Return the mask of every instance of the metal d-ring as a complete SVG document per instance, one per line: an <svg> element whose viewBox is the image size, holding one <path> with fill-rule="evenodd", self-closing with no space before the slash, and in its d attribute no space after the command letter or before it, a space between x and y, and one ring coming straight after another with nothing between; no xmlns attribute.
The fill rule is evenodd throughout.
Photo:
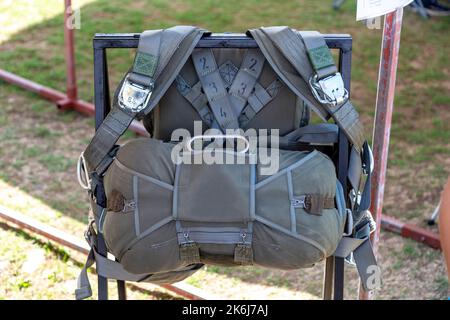
<svg viewBox="0 0 450 320"><path fill-rule="evenodd" d="M84 157L84 153L82 152L79 157L77 164L77 176L78 182L83 189L86 190L91 190L91 186L89 176L86 169L86 162Z"/></svg>

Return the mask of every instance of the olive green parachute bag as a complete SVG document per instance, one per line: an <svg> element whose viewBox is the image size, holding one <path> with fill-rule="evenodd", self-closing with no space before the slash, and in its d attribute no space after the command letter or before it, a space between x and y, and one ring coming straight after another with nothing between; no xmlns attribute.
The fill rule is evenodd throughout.
<svg viewBox="0 0 450 320"><path fill-rule="evenodd" d="M195 48L200 39L210 33L195 27L180 26L162 30L150 30L141 34L134 64L117 89L112 110L105 119L78 162L79 181L90 195L93 217L85 235L92 249L78 280L77 300L92 295L86 271L95 261L98 274L107 278L130 281L146 281L160 284L180 281L193 274L205 264L233 266L254 265L287 270L310 267L332 255L343 257L356 265L367 290L368 266L376 265L367 237L375 227L369 211L371 152L363 136L363 129L322 35L317 32L301 32L285 27L272 27L249 30L248 35L254 38L259 48L251 49L207 49ZM339 129L346 135L352 147L348 169L351 194L345 194L336 176L335 160ZM115 144L134 118L142 120L151 137L134 139L120 146ZM115 261L99 254L96 247L98 234L103 235L108 251L115 257ZM325 123L310 125L310 110L314 111ZM326 123L331 117L336 124Z"/></svg>

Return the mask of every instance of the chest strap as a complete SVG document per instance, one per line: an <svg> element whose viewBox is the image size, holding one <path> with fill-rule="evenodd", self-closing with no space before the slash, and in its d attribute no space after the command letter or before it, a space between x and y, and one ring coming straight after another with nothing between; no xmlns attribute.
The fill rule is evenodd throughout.
<svg viewBox="0 0 450 320"><path fill-rule="evenodd" d="M228 93L226 89L215 60L213 53L211 49L195 49L192 54L193 63L198 76L215 118L222 130L231 129L238 129L239 127L237 116L231 104Z"/></svg>
<svg viewBox="0 0 450 320"><path fill-rule="evenodd" d="M247 102L254 89L258 79L262 71L265 59L260 50L249 49L246 52L240 67L229 89L230 99L236 115L240 114Z"/></svg>

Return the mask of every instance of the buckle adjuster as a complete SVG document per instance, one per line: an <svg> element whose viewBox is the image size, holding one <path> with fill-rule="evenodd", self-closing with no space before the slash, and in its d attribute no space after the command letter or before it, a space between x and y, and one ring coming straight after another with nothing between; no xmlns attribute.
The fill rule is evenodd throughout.
<svg viewBox="0 0 450 320"><path fill-rule="evenodd" d="M145 109L150 98L154 87L154 81L147 87L131 82L128 75L125 79L119 93L118 99L118 103L121 108L132 112L137 113Z"/></svg>
<svg viewBox="0 0 450 320"><path fill-rule="evenodd" d="M347 90L345 89L343 80L341 74L338 72L330 76L323 79L318 79L317 75L312 76L309 81L310 86L313 94L318 101L323 104L333 107L340 106L345 103L348 99L349 95Z"/></svg>

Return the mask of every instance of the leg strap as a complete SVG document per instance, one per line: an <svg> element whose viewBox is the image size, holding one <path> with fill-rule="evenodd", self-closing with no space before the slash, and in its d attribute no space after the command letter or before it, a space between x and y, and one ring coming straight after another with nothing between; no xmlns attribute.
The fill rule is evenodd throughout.
<svg viewBox="0 0 450 320"><path fill-rule="evenodd" d="M96 249L95 245L96 239L96 235L93 229L92 222L86 234L86 238L91 248L84 266L78 278L77 287L75 294L77 300L85 299L93 295L87 273L88 268L92 266L95 262L96 266L96 270L98 275L108 279L113 279L127 281L142 281L150 275L148 274L134 274L126 271L120 263L109 259L99 254Z"/></svg>

